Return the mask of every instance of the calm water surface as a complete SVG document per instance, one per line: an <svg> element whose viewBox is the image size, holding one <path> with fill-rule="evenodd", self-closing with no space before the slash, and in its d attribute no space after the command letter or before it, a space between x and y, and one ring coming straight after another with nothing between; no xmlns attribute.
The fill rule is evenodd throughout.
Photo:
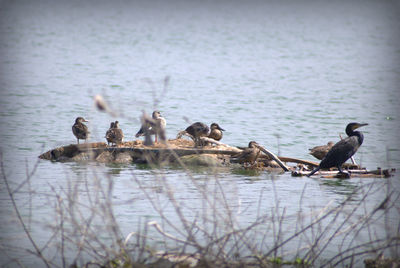
<svg viewBox="0 0 400 268"><path fill-rule="evenodd" d="M71 130L75 117L82 116L89 119L93 141L101 141L112 119L109 115L97 112L93 105L93 95L103 94L115 110L125 114L119 120L127 140L132 140L139 127L139 120L142 110L150 112L157 106L167 120L167 135L171 138L188 125L187 121L217 122L226 130L223 142L241 147L254 140L280 155L312 160L307 148L338 140L347 123L354 121L370 123L363 130L366 139L354 159L369 169L400 167L400 103L399 79L400 75L399 3L395 1L327 1L322 2L272 1L228 2L198 1L122 1L102 2L0 1L0 112L1 134L0 145L5 172L13 188L23 181L36 162L38 154L55 147L76 142ZM93 177L103 178L102 184L111 179L114 184L113 198L117 219L124 235L136 230L139 221L159 218L133 178L139 178L148 187L159 187L163 190L156 178L163 177L169 185L173 185L178 201L184 203L188 214L202 207L202 198L186 171L179 168L166 167L153 169L134 165L113 166L90 163L55 163L40 160L29 187L40 195L30 195L27 186L16 197L24 217L31 219L29 225L34 237L44 243L48 235L47 223L55 221L54 189L68 189L72 185L78 185L78 196L90 196L95 191ZM197 182L213 185L215 175L227 193L227 199L237 210L238 221L243 224L251 222L258 210L270 210L277 205L291 215L298 213L300 200L305 208L318 210L328 204L339 205L357 186L375 183L376 188L366 204L370 209L383 200L386 189L384 180L354 178L343 182L314 179L294 178L287 174L272 174L265 172L252 174L230 169L214 170L204 169L189 171ZM0 239L4 254L0 257L4 265L11 256L24 256L29 245L16 221L2 180L0 186L1 210ZM399 190L399 177L397 173L391 180L393 187ZM163 79L170 76L167 91L163 95ZM390 220L395 223L400 221L397 213ZM294 222L288 220L285 224L290 229ZM256 205L262 192L261 206Z"/></svg>

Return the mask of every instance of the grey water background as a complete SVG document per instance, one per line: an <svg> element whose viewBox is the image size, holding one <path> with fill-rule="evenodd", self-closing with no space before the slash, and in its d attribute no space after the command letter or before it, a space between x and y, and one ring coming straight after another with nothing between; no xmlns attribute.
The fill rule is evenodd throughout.
<svg viewBox="0 0 400 268"><path fill-rule="evenodd" d="M223 143L245 147L250 140L254 140L280 155L314 160L308 153L308 148L338 140L347 123L355 121L370 123L362 129L365 136L364 143L354 159L369 169L400 167L399 141L400 13L399 1L248 1L7 1L0 1L0 111L1 133L0 144L5 173L14 186L26 178L27 169L31 169L39 154L52 148L77 142L70 131L75 118L79 115L89 119L93 141L104 141L104 134L113 118L96 110L93 105L93 95L103 94L113 107L127 116L118 118L127 140L132 140L140 126L138 118L143 110L150 112L154 109L155 97L160 100L157 106L167 120L167 134L170 139L188 125L187 121L217 122L226 130ZM232 201L251 207L263 188L267 193L264 206L267 210L274 206L273 184L282 207L288 208L288 213L296 213L302 191L306 186L305 207L320 208L330 202L339 203L357 186L372 182L381 183L378 179L352 179L335 183L318 179L293 178L288 174L273 174L262 172L255 175L223 169L217 176L229 190ZM149 182L159 170L145 169L135 165L113 166L88 163L55 163L41 160L30 185L38 193L51 195L53 187L67 187L66 181L79 181L92 176L93 168L111 177L115 183L114 195L117 203L135 197L134 205L117 206L118 219L125 233L133 232L140 217L157 215L132 183L132 173ZM12 256L26 256L27 243L15 218L2 180L0 193L1 203L0 237L3 263L8 259L5 252ZM35 198L30 208L25 201L28 195L18 194L17 201L25 211L33 213L32 233L40 241L45 241L47 231L42 219L54 221L54 208L47 198ZM176 185L179 200L195 208L201 198L188 186L186 173L182 170L165 168L162 172L166 179ZM373 207L384 199L385 187L372 196L367 205ZM195 171L196 178L205 180L214 170ZM242 215L244 223L253 217L254 210L249 209ZM163 79L170 76L166 94L162 95ZM399 177L397 173L391 180L398 187Z"/></svg>

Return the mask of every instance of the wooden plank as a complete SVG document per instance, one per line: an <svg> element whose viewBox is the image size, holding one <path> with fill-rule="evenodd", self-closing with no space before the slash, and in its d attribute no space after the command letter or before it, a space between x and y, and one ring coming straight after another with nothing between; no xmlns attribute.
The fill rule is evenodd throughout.
<svg viewBox="0 0 400 268"><path fill-rule="evenodd" d="M304 164L309 165L314 167L318 167L319 165L319 163L312 161L299 159L297 158L286 157L282 156L278 156L279 159L284 162L290 162Z"/></svg>
<svg viewBox="0 0 400 268"><path fill-rule="evenodd" d="M392 176L392 175L395 171L395 169L390 169L392 170L387 169L383 170L382 169L374 170L370 171L365 169L359 169L357 170L347 170L350 171L350 176L354 175L357 177L363 177L367 178L372 177L382 177L386 178ZM341 175L337 170L333 171L319 171L314 175L319 175L324 178L348 178L348 176L346 176L342 173ZM292 176L304 176L308 175L311 171L307 171L295 170L297 171L292 171Z"/></svg>
<svg viewBox="0 0 400 268"><path fill-rule="evenodd" d="M259 145L256 145L259 149L270 157L278 163L281 168L285 171L289 171L289 168L274 154L268 150L263 147Z"/></svg>

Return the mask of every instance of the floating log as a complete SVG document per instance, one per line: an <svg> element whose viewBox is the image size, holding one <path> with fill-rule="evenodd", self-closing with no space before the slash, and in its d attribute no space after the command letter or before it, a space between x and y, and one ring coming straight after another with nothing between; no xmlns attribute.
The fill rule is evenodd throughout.
<svg viewBox="0 0 400 268"><path fill-rule="evenodd" d="M221 142L215 140L211 138L205 137L200 137L199 139L206 142L212 143L217 145L226 146L230 147L230 146Z"/></svg>
<svg viewBox="0 0 400 268"><path fill-rule="evenodd" d="M289 171L289 168L274 154L263 147L259 145L256 145L260 150L266 154L271 158L277 162L281 168L285 171Z"/></svg>
<svg viewBox="0 0 400 268"><path fill-rule="evenodd" d="M231 147L226 145L202 148L198 148L188 147L186 141L171 140L166 144L159 144L152 146L143 146L141 141L131 142L127 142L121 145L123 146L108 147L104 142L98 143L72 144L67 146L59 147L44 153L38 158L55 161L78 161L95 160L101 162L113 162L120 163L139 162L141 163L148 162L175 161L177 157L180 157L188 155L198 155L202 154L217 155L224 155L229 156L234 155L241 151L241 150L235 147Z"/></svg>
<svg viewBox="0 0 400 268"><path fill-rule="evenodd" d="M372 170L370 171L366 169L358 169L348 170L346 171L350 173L341 173L338 171L321 171L321 170L314 174L313 176L315 176L319 174L324 178L349 178L353 176L360 177L368 178L369 177L378 177L387 178L393 176L396 170L394 169L382 169L378 168L377 170ZM307 176L312 171L308 171L296 170L291 172L292 176Z"/></svg>
<svg viewBox="0 0 400 268"><path fill-rule="evenodd" d="M38 158L54 161L95 161L105 163L149 163L180 162L196 165L225 165L230 162L228 158L241 152L242 150L205 137L204 141L213 142L217 146L194 147L194 142L189 140L181 139L168 140L167 144L159 143L149 146L144 146L142 141L138 140L134 141L126 142L118 146L109 147L105 142L101 142L78 144L73 144L53 149L41 154ZM285 171L289 171L289 167L282 162L292 162L307 165L303 168L319 166L317 162L282 156L278 157L260 145L259 150L265 153L260 156L260 165L254 165L262 170L267 170L269 166L279 167ZM350 164L345 164L344 168L350 169L351 175L359 177L390 177L395 171L395 169L385 170L380 169L369 171ZM343 178L347 176L344 173L338 174L338 171L320 171L314 175L320 174L325 178ZM311 171L301 170L292 171L292 176L307 176ZM295 166L290 169L295 169Z"/></svg>
<svg viewBox="0 0 400 268"><path fill-rule="evenodd" d="M290 162L302 164L308 165L314 167L320 166L319 165L319 163L313 161L298 159L299 158L294 158L288 157L278 156L279 159L284 162Z"/></svg>
<svg viewBox="0 0 400 268"><path fill-rule="evenodd" d="M97 142L95 143L73 144L66 146L56 148L52 150L50 150L40 155L39 158L47 160L61 161L71 159L80 153L89 149L102 148L106 148L107 146L105 142Z"/></svg>

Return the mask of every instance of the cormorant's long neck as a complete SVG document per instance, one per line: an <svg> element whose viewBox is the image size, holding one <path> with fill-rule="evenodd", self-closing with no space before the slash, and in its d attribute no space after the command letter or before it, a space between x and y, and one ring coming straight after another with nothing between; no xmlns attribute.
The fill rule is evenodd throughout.
<svg viewBox="0 0 400 268"><path fill-rule="evenodd" d="M363 132L355 131L354 131L350 129L346 129L346 133L349 137L352 136L357 136L357 138L360 146L363 143L364 137L362 133Z"/></svg>
<svg viewBox="0 0 400 268"><path fill-rule="evenodd" d="M355 135L357 136L359 143L360 146L363 142L364 138L364 137L362 133L363 132L355 131L354 134Z"/></svg>

